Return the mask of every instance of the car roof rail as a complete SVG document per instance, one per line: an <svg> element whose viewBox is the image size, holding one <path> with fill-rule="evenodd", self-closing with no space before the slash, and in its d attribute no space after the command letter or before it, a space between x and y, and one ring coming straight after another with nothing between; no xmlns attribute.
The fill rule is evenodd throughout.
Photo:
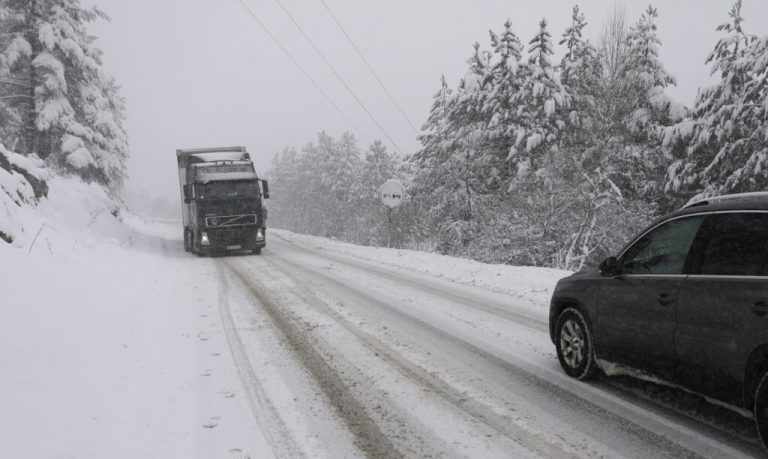
<svg viewBox="0 0 768 459"><path fill-rule="evenodd" d="M752 192L732 194L718 196L695 200L690 201L681 208L683 209L710 204L734 200L761 198L768 198L768 191L762 191L758 192Z"/></svg>

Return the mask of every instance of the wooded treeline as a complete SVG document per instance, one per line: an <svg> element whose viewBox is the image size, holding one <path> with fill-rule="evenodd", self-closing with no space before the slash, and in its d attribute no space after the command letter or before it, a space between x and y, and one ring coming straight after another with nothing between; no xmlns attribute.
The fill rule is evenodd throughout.
<svg viewBox="0 0 768 459"><path fill-rule="evenodd" d="M543 19L536 35L523 43L507 20L499 31L491 31L488 47L475 43L468 59L467 73L454 87L443 78L420 138L422 149L401 160L378 143L364 156L349 133L338 142L324 134L301 151L287 150L276 157L271 174L275 200L270 217L274 226L367 244L382 244L387 221L373 194L386 178L397 177L407 183L409 194L406 204L395 212L399 229L397 243L485 261L576 269L616 252L620 245L653 218L680 205L692 197L766 189L768 175L768 36L760 38L744 30L740 0L729 11L729 21L717 28L722 34L707 62L720 82L700 91L693 109L684 108L666 96L666 88L677 83L659 58L660 41L657 35L657 10L651 6L631 25L620 8L613 9L594 44L585 37L586 19L577 6L573 8L571 25L554 41ZM553 61L555 41L564 51L560 62ZM377 159L368 158L375 149Z"/></svg>
<svg viewBox="0 0 768 459"><path fill-rule="evenodd" d="M35 155L62 171L79 175L87 180L98 182L114 190L120 187L125 177L125 164L128 154L127 136L123 126L125 105L116 82L103 71L101 51L95 45L96 38L88 34L87 26L94 21L109 19L100 9L82 7L79 0L0 0L0 140L7 148L25 155Z"/></svg>

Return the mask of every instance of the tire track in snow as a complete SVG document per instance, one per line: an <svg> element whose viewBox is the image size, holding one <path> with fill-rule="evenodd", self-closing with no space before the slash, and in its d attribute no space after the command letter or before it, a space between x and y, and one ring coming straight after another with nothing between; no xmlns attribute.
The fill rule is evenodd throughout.
<svg viewBox="0 0 768 459"><path fill-rule="evenodd" d="M300 281L283 263L267 257L267 262L286 276L297 281L294 293L308 305L313 307L332 319L372 350L380 355L393 367L410 379L427 388L461 411L522 446L543 457L556 458L578 457L574 454L567 452L558 445L550 442L545 438L522 428L503 416L495 414L491 408L473 400L467 400L464 394L456 390L444 381L403 357L380 340L359 328L330 307L312 291L302 286Z"/></svg>
<svg viewBox="0 0 768 459"><path fill-rule="evenodd" d="M354 260L349 257L315 251L300 244L286 239L278 235L272 234L279 240L315 257L331 260L337 263L365 271L421 291L425 293L452 301L461 303L465 305L484 312L504 318L538 331L549 333L549 327L547 323L541 320L523 313L511 310L504 304L489 298L480 301L445 285L439 285L435 282L429 282L427 275L418 273L419 279L418 281L398 273L394 269L380 268L366 262Z"/></svg>
<svg viewBox="0 0 768 459"><path fill-rule="evenodd" d="M356 439L356 446L369 457L382 458L398 458L402 456L387 437L382 432L373 419L368 416L364 406L357 401L347 388L342 379L317 351L307 339L304 334L279 307L270 300L268 294L253 280L242 274L225 259L223 263L243 284L254 297L291 346L302 365L308 370L324 393L341 416Z"/></svg>
<svg viewBox="0 0 768 459"><path fill-rule="evenodd" d="M252 366L236 328L229 305L229 284L225 270L220 262L215 261L219 282L218 307L226 338L252 414L264 433L276 457L302 457L303 455L282 419L278 410L272 403L261 385Z"/></svg>
<svg viewBox="0 0 768 459"><path fill-rule="evenodd" d="M443 281L429 279L429 275L418 271L413 271L418 280L408 279L407 274L398 273L398 267L376 266L374 261L356 259L349 255L340 255L307 247L302 243L293 241L273 233L280 241L313 257L328 260L347 267L360 270L445 299L449 301L462 304L490 314L505 318L515 323L549 334L548 322L505 309L505 303L493 298L485 297L480 301L465 294L459 289L453 289L449 286L440 285ZM718 436L735 440L739 446L754 455L762 455L763 450L757 439L750 436L744 436L743 431L727 425L721 425L711 419L712 415L708 410L704 420L700 417L698 412L687 410L685 402L680 406L663 402L643 394L639 394L636 387L627 382L605 377L600 380L601 388L615 396L652 412L662 412L664 416L676 417L680 424L692 429L704 429L703 434L707 436ZM492 295L503 295L503 293L492 291ZM476 286L481 295L484 289ZM469 285L459 284L465 287L474 287ZM719 409L712 405L711 410ZM667 388L662 384L662 390Z"/></svg>
<svg viewBox="0 0 768 459"><path fill-rule="evenodd" d="M715 457L746 457L746 454L719 440L706 437L659 414L625 399L607 394L601 387L558 378L550 379L540 364L508 352L502 357L495 352L457 336L395 307L373 296L363 287L353 286L322 270L280 257L281 261L289 265L294 272L304 272L321 279L327 284L343 291L347 291L358 297L367 304L375 305L381 310L398 318L400 322L409 323L427 333L439 338L503 369L519 384L538 387L560 401L560 405L576 411L586 411L590 413L590 417L615 426L629 436L633 435L652 448L667 455L682 457L710 456ZM314 257L325 258L325 254L317 255L309 251ZM578 392L570 391L577 384Z"/></svg>

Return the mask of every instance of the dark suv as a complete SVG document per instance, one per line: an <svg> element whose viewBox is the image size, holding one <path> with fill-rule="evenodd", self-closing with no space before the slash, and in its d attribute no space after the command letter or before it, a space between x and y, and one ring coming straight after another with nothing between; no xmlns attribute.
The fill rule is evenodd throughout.
<svg viewBox="0 0 768 459"><path fill-rule="evenodd" d="M573 378L584 379L594 376L598 369L629 367L742 409L753 411L760 437L765 445L768 440L768 262L768 193L747 193L718 197L696 202L658 220L624 248L618 256L603 261L599 270L579 272L559 282L552 296L549 320L551 337L556 347L560 365Z"/></svg>

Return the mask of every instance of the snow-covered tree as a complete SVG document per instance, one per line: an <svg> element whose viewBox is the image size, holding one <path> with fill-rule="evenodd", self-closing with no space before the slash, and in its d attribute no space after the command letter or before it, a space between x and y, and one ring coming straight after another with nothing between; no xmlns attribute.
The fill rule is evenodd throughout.
<svg viewBox="0 0 768 459"><path fill-rule="evenodd" d="M743 31L742 2L738 0L729 12L730 22L720 25L717 30L726 33L717 43L707 62L712 65L712 73L721 77L718 84L700 91L692 118L668 129L665 134L665 147L679 155L669 170L667 190L694 193L705 196L734 192L765 190L768 185L768 85L768 36L758 38Z"/></svg>
<svg viewBox="0 0 768 459"><path fill-rule="evenodd" d="M127 154L127 136L122 126L125 108L114 80L107 78L102 69L101 52L95 45L95 38L88 34L87 25L95 20L108 18L98 8L83 8L78 0L4 0L4 12L0 19L4 33L0 41L2 57L0 61L0 100L19 118L13 133L7 133L19 139L19 149L28 154L33 153L65 169L113 187L119 186L125 174L124 164Z"/></svg>
<svg viewBox="0 0 768 459"><path fill-rule="evenodd" d="M385 181L391 179L399 179L403 181L400 159L396 154L390 153L381 141L374 141L365 153L359 179L359 191L357 210L358 216L358 239L365 244L376 245L385 245L388 235L388 215L387 210L380 202L378 196L378 190ZM398 245L402 239L402 228L399 224L392 225L397 230L394 235ZM396 223L400 221L400 209L394 213Z"/></svg>
<svg viewBox="0 0 768 459"><path fill-rule="evenodd" d="M517 132L521 129L519 107L514 104L515 98L522 84L522 78L526 73L526 64L522 62L522 46L519 39L513 31L511 22L509 18L504 24L504 30L499 37L491 31L491 43L493 51L492 79L487 90L488 94L484 110L487 114L483 117L488 120L485 130L484 141L485 148L489 151L493 159L492 164L486 179L489 185L496 184L500 187L504 187L509 182L509 178L514 172L510 162L510 152L514 148Z"/></svg>
<svg viewBox="0 0 768 459"><path fill-rule="evenodd" d="M435 94L430 114L419 138L423 148L412 156L414 175L410 190L413 199L421 202L435 232L441 234L438 238L450 245L462 245L466 234L465 228L472 218L472 202L475 197L474 187L478 184L476 172L473 168L478 138L466 136L472 131L481 132L482 123L477 120L482 107L477 105L476 92L480 90L479 83L483 70L470 58L469 85L464 79L457 90L450 90L443 76L440 90ZM475 55L479 55L479 46L475 46Z"/></svg>
<svg viewBox="0 0 768 459"><path fill-rule="evenodd" d="M630 129L637 133L642 132L655 138L658 137L658 125L670 122L670 110L673 103L664 93L665 88L676 83L676 78L667 72L659 57L659 49L661 42L657 35L657 27L655 22L658 17L658 11L650 5L636 24L631 28L627 38L628 59L625 71L625 77L627 81L634 85L629 95L638 98L635 102L636 108L631 119Z"/></svg>
<svg viewBox="0 0 768 459"><path fill-rule="evenodd" d="M560 78L563 85L572 96L572 107L571 124L580 125L580 112L587 111L594 102L591 92L598 83L600 75L600 64L597 58L597 50L583 35L588 22L576 4L572 11L572 23L565 31L559 44L565 46L565 53L560 63Z"/></svg>
<svg viewBox="0 0 768 459"><path fill-rule="evenodd" d="M570 103L570 97L561 84L556 69L552 63L553 48L550 35L547 29L547 21L543 18L539 24L539 31L529 43L529 58L524 77L520 88L513 97L513 105L517 106L521 125L517 130L515 142L508 156L515 168L518 178L522 179L531 174L536 174L545 164L546 152L559 149L560 133L566 128Z"/></svg>

